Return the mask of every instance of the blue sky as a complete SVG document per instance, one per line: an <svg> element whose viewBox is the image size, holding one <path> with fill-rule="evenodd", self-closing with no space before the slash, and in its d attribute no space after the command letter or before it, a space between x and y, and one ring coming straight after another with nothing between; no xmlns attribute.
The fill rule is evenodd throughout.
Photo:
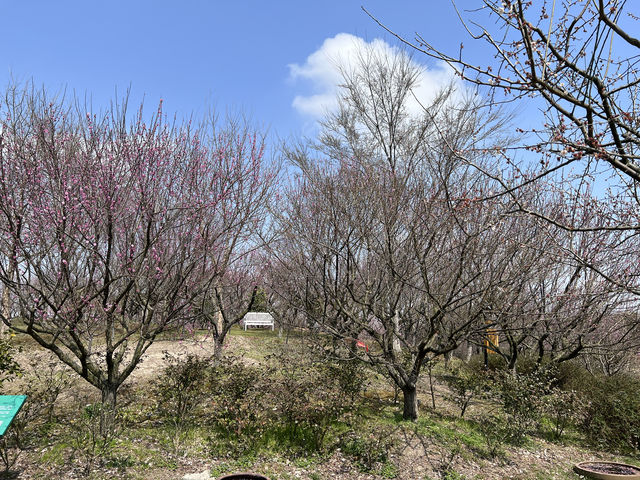
<svg viewBox="0 0 640 480"><path fill-rule="evenodd" d="M7 85L11 80L23 82L30 80L54 92L65 88L81 96L90 95L95 109L106 107L116 94L131 87L133 101L137 103L144 97L147 108L153 109L160 98L164 99L165 111L179 116L202 115L210 106L219 111L244 112L275 135L286 137L307 132L314 120L314 96L331 95L329 65L321 58L325 50L331 54L342 51L350 44L378 39L393 44L398 44L360 9L363 5L392 29L411 38L416 31L438 44L455 51L464 39L466 53L468 41L449 0L391 2L387 0L273 1L238 0L234 1L153 0L131 1L0 0L2 27L0 31L0 84ZM434 71L436 84L443 71L423 56L416 54L415 59Z"/></svg>

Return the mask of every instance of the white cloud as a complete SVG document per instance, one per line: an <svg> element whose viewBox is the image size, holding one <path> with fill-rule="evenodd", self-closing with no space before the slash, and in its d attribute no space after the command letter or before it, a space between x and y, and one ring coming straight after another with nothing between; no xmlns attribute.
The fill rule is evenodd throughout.
<svg viewBox="0 0 640 480"><path fill-rule="evenodd" d="M380 39L374 39L370 43L359 37L345 33L341 33L325 40L319 49L309 55L303 64L289 64L290 78L296 86L306 82L310 88L309 93L296 95L292 104L293 108L301 114L316 120L322 118L328 111L332 111L337 107L338 91L342 78L339 66L348 67L357 65L359 52L370 47L376 55L387 56L393 56L402 54L399 49ZM443 63L435 69L429 69L412 60L421 71L414 91L415 95L423 105L427 105L441 89L453 82L458 83L451 69ZM418 114L423 110L416 101L408 103L408 112Z"/></svg>

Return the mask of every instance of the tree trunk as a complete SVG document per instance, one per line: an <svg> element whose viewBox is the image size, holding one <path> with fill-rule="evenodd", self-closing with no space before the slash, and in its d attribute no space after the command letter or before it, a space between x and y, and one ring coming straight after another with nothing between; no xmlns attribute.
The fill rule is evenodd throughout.
<svg viewBox="0 0 640 480"><path fill-rule="evenodd" d="M418 417L418 407L417 390L415 385L406 385L402 387L403 397L403 419L407 420L416 421Z"/></svg>
<svg viewBox="0 0 640 480"><path fill-rule="evenodd" d="M224 342L224 340L226 336L226 332L221 331L218 335L214 340L214 358L216 362L220 360L222 358L222 354Z"/></svg>
<svg viewBox="0 0 640 480"><path fill-rule="evenodd" d="M517 350L514 350L509 360L507 367L507 369L511 371L513 375L515 375L517 371L517 361L518 357Z"/></svg>
<svg viewBox="0 0 640 480"><path fill-rule="evenodd" d="M430 392L432 403L432 409L435 410L436 408L435 397L435 393L433 383L432 369L432 365L429 361L428 368L429 384L430 388Z"/></svg>
<svg viewBox="0 0 640 480"><path fill-rule="evenodd" d="M484 346L482 347L483 353L483 359L484 369L488 371L489 365L488 350L486 346Z"/></svg>
<svg viewBox="0 0 640 480"><path fill-rule="evenodd" d="M10 318L10 295L8 287L5 286L3 289L2 298L2 314L8 322ZM7 330L7 326L4 322L0 322L0 334L5 334Z"/></svg>
<svg viewBox="0 0 640 480"><path fill-rule="evenodd" d="M100 434L105 438L109 436L113 431L115 427L116 399L119 385L111 384L106 384L101 388L102 400L102 404L99 412L100 416Z"/></svg>
<svg viewBox="0 0 640 480"><path fill-rule="evenodd" d="M103 386L101 390L102 398L102 403L106 406L113 408L116 406L117 386L112 384Z"/></svg>
<svg viewBox="0 0 640 480"><path fill-rule="evenodd" d="M467 345L465 354L464 359L465 363L471 362L470 361L473 355L474 345L468 342Z"/></svg>
<svg viewBox="0 0 640 480"><path fill-rule="evenodd" d="M217 311L215 315L215 322L216 332L220 332L222 331L224 326L223 323L223 317L221 312Z"/></svg>
<svg viewBox="0 0 640 480"><path fill-rule="evenodd" d="M11 298L8 285L5 284L3 289L2 298L2 314L7 322L9 322L11 315ZM11 252L11 257L9 260L9 266L8 277L9 281L13 281L15 274L17 271L17 243L14 241ZM9 326L3 322L0 322L0 334L6 334ZM18 231L21 231L21 220L18 220Z"/></svg>
<svg viewBox="0 0 640 480"><path fill-rule="evenodd" d="M398 356L401 352L401 346L399 336L399 315L397 310L393 318L393 325L394 329L393 333L392 344L393 352Z"/></svg>

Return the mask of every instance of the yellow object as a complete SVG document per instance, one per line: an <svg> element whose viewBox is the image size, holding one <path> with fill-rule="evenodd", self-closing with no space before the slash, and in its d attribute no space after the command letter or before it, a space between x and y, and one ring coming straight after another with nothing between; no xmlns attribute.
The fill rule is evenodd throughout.
<svg viewBox="0 0 640 480"><path fill-rule="evenodd" d="M484 341L484 345L489 353L497 353L497 349L499 346L499 335L496 329L487 329L487 336Z"/></svg>

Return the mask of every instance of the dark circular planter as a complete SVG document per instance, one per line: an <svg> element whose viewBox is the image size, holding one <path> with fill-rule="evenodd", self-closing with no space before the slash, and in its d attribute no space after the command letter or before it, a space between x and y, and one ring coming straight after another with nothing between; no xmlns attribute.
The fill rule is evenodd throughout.
<svg viewBox="0 0 640 480"><path fill-rule="evenodd" d="M574 466L574 471L579 474L591 479L602 480L640 480L640 468L631 465L613 462L599 461L594 461L590 462L581 462Z"/></svg>
<svg viewBox="0 0 640 480"><path fill-rule="evenodd" d="M236 474L225 475L217 480L269 480L268 478L262 475L253 473L234 473Z"/></svg>

